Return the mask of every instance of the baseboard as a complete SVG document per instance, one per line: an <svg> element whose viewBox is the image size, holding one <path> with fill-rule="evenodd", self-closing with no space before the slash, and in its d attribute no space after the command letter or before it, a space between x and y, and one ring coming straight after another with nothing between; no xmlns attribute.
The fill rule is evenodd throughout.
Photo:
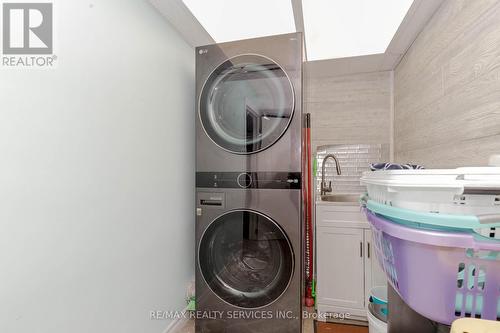
<svg viewBox="0 0 500 333"><path fill-rule="evenodd" d="M166 328L163 332L164 333L177 333L180 329L186 325L189 320L188 316L182 316L179 318L175 318ZM183 310L183 314L188 312L187 307Z"/></svg>

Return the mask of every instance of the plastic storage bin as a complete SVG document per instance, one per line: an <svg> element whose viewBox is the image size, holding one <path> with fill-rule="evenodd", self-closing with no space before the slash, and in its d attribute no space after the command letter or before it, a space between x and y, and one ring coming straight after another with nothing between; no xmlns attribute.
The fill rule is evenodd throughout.
<svg viewBox="0 0 500 333"><path fill-rule="evenodd" d="M500 332L500 322L488 321L484 320L472 319L459 319L454 322L451 328L451 333L496 333Z"/></svg>
<svg viewBox="0 0 500 333"><path fill-rule="evenodd" d="M364 172L361 182L366 185L370 200L382 204L420 212L480 216L478 215L500 214L500 167L478 167L474 168L463 168L444 170L394 170L386 171Z"/></svg>
<svg viewBox="0 0 500 333"><path fill-rule="evenodd" d="M495 320L500 320L500 241L480 237L468 232L418 229L391 222L390 220L366 211L373 233L377 257L387 276L389 281L405 302L413 309L425 317L443 324L449 325L458 317L468 317Z"/></svg>

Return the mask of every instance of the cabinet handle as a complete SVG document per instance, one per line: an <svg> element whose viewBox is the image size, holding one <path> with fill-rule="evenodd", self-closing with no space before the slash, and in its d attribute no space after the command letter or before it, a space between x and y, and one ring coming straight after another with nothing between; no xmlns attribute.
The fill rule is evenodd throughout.
<svg viewBox="0 0 500 333"><path fill-rule="evenodd" d="M360 242L360 257L363 257L363 242Z"/></svg>
<svg viewBox="0 0 500 333"><path fill-rule="evenodd" d="M367 245L367 256L369 259L371 255L370 251L371 253L370 246L370 242L368 242Z"/></svg>

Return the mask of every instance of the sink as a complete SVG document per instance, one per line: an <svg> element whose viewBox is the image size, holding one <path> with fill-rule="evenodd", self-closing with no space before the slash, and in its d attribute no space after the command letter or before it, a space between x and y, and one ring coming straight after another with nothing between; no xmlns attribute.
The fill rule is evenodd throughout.
<svg viewBox="0 0 500 333"><path fill-rule="evenodd" d="M321 201L334 202L343 202L348 203L346 202L354 203L358 203L359 201L360 195L356 194L333 194L331 195L322 195L321 197Z"/></svg>

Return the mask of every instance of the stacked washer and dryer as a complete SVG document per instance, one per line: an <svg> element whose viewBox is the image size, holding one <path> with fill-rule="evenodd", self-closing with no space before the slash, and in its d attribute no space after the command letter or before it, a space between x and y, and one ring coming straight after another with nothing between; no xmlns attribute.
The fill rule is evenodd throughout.
<svg viewBox="0 0 500 333"><path fill-rule="evenodd" d="M301 331L302 277L302 91L302 34L289 34L205 46L196 48L196 92L197 102L196 135L196 332L239 333L259 332L290 333Z"/></svg>

